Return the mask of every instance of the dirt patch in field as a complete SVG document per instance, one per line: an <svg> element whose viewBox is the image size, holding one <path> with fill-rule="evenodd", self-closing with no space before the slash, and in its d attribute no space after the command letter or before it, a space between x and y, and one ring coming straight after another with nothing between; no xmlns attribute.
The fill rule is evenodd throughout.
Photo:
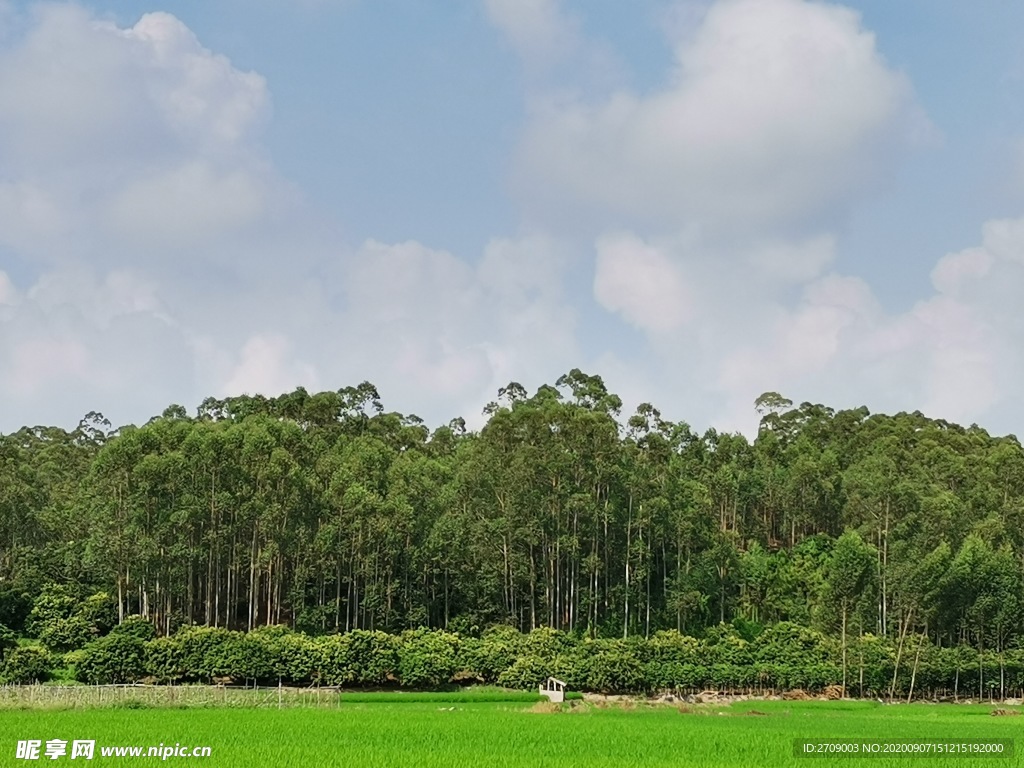
<svg viewBox="0 0 1024 768"><path fill-rule="evenodd" d="M991 716L1020 716L1021 712L1017 710L1012 710L1001 708L997 708L991 712Z"/></svg>
<svg viewBox="0 0 1024 768"><path fill-rule="evenodd" d="M562 708L560 704L549 701L545 701L541 702L537 702L526 711L531 713L546 714L552 714L560 712Z"/></svg>
<svg viewBox="0 0 1024 768"><path fill-rule="evenodd" d="M745 711L744 715L749 716L766 716L769 714L763 711L755 710L750 710L746 712Z"/></svg>
<svg viewBox="0 0 1024 768"><path fill-rule="evenodd" d="M782 700L799 701L807 701L812 699L812 696L802 689L796 689L787 691L782 694Z"/></svg>

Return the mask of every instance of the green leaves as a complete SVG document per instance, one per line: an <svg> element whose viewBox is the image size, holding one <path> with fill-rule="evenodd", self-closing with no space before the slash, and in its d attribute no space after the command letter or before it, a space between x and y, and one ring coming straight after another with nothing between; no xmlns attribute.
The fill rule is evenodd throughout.
<svg viewBox="0 0 1024 768"><path fill-rule="evenodd" d="M81 648L111 632L141 639L152 675L169 680L219 677L329 679L345 684L392 684L400 677L424 685L461 672L492 682L513 669L520 683L553 668L566 675L589 675L577 652L582 639L654 638L666 628L702 638L708 658L668 654L669 674L644 667L645 680L748 679L734 670L756 662L771 680L790 679L777 660L749 661L763 629L785 622L824 631L842 652L845 673L857 665L867 632L906 651L899 664L926 669L927 647L966 644L1004 656L1024 641L1024 453L1018 441L913 414L871 415L865 407L841 411L768 392L754 403L763 423L755 441L711 429L700 435L647 402L623 419L620 400L599 376L576 369L531 391L516 381L501 389L478 433L458 418L433 431L417 417L385 410L373 385L205 400L192 419L177 405L140 427L113 428L100 414L89 414L74 432L37 426L0 440L0 622L58 652ZM605 649L608 686L637 672L612 649ZM393 638L415 626L460 633L457 643L414 634L405 646ZM326 640L262 629L277 625L303 629ZM713 642L721 624L735 629L727 641Z"/></svg>
<svg viewBox="0 0 1024 768"><path fill-rule="evenodd" d="M107 636L87 645L82 651L76 670L77 677L80 681L91 684L120 684L133 683L145 676L146 668L145 644L142 639L130 633L122 633Z"/></svg>
<svg viewBox="0 0 1024 768"><path fill-rule="evenodd" d="M4 653L3 663L0 667L0 680L7 684L18 685L41 683L50 679L54 662L52 655L44 648L37 646L24 646L9 649Z"/></svg>

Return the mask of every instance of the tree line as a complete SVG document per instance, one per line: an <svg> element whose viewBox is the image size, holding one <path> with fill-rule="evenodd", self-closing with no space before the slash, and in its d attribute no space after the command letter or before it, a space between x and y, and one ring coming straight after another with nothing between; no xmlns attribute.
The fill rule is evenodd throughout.
<svg viewBox="0 0 1024 768"><path fill-rule="evenodd" d="M37 426L0 437L0 623L16 633L31 634L33 601L52 584L68 589L79 606L94 594L108 594L116 624L140 615L163 637L194 626L246 632L280 624L310 636L433 628L468 637L497 625L528 634L542 627L584 640L651 638L668 629L701 640L725 625L753 640L779 623L816 630L836 643L841 683L852 683L865 642L881 642L897 669L919 669L933 648L971 650L982 684L988 659L997 659L996 684L1005 684L1006 655L1019 648L1024 626L1024 455L1019 440L910 413L885 415L790 401L773 392L757 398L760 428L755 440L668 421L649 403L623 418L620 401L598 377L575 370L531 394L514 382L500 390L480 431L467 430L461 418L432 430L415 416L386 412L372 384L313 394L302 389L274 398L251 396L204 400L193 417L176 404L144 425L116 428L92 412L73 431ZM66 611L62 629L79 648L97 638L96 627Z"/></svg>
<svg viewBox="0 0 1024 768"><path fill-rule="evenodd" d="M432 689L471 684L489 684L531 690L555 675L573 690L618 694L714 691L761 694L798 691L837 696L981 698L1024 694L1024 650L1016 649L999 655L959 646L940 648L918 637L913 665L899 666L892 643L869 634L853 639L848 648L837 639L788 621L762 629L739 622L709 628L700 639L663 629L649 637L593 638L544 627L525 633L503 625L461 633L423 627L396 634L367 630L312 636L281 626L260 627L248 632L187 625L171 636L158 636L153 624L136 615L116 624L108 595L97 595L71 611L78 619L91 614L100 636L76 647L78 639L59 631L61 594L50 589L31 614L45 644L23 645L1 636L0 684L20 684L74 680L88 684L227 684ZM852 677L844 688L843 653L850 650Z"/></svg>

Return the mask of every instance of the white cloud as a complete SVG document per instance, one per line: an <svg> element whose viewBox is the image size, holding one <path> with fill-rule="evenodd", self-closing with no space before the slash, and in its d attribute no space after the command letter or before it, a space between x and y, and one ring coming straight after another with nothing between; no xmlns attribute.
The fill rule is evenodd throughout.
<svg viewBox="0 0 1024 768"><path fill-rule="evenodd" d="M252 229L279 200L287 200L291 192L274 177L259 148L258 129L269 112L269 97L263 77L235 69L227 59L204 48L184 24L168 13L149 13L127 30L98 19L74 4L33 5L22 35L8 40L0 51L0 241L43 263L63 262L89 252L89 259L113 265L142 257L155 262L174 250L175 264L196 254L182 247Z"/></svg>
<svg viewBox="0 0 1024 768"><path fill-rule="evenodd" d="M8 275L4 272L0 270L0 305L14 305L18 300L18 293Z"/></svg>
<svg viewBox="0 0 1024 768"><path fill-rule="evenodd" d="M980 422L998 431L1010 429L1024 415L1016 395L1024 368L1024 327L1019 310L1024 285L1024 219L990 221L983 227L981 245L938 258L932 277L935 291L903 311L886 311L864 279L835 272L818 274L831 259L835 243L826 236L731 251L719 251L696 240L664 241L656 248L633 235L632 247L616 266L621 293L608 292L603 305L648 332L644 350L608 350L596 366L633 406L644 399L658 404L668 418L684 418L699 425L753 433L758 423L751 403L763 391L777 390L797 401L810 400L840 408L866 405L874 411L920 410L931 416L964 423ZM643 261L651 252L687 275L686 287L697 299L692 320L667 330L626 314L660 304L638 293L634 304L622 298L631 279L648 288ZM768 279L781 267L786 278Z"/></svg>
<svg viewBox="0 0 1024 768"><path fill-rule="evenodd" d="M767 241L755 247L748 255L749 263L757 268L768 279L800 283L804 283L818 277L824 268L835 260L837 245L834 235L818 235L799 242Z"/></svg>
<svg viewBox="0 0 1024 768"><path fill-rule="evenodd" d="M857 278L829 275L807 285L801 302L792 311L778 304L765 306L759 323L757 313L751 318L750 308L740 309L748 319L753 319L748 328L749 340L742 342L734 338L722 348L719 382L725 391L746 400L745 408L763 391L785 388L785 382L793 383L824 372L837 360L846 331L858 323L871 322L878 309L868 286Z"/></svg>
<svg viewBox="0 0 1024 768"><path fill-rule="evenodd" d="M693 316L692 298L678 267L661 250L646 243L632 233L619 233L604 236L596 243L597 263L594 284L594 296L606 310L620 313L627 322L641 329L656 332L670 331L678 328Z"/></svg>
<svg viewBox="0 0 1024 768"><path fill-rule="evenodd" d="M90 360L89 353L84 344L77 340L67 339L36 338L17 341L10 351L10 357L5 376L7 388L17 397L36 394L58 379L77 384L87 377Z"/></svg>
<svg viewBox="0 0 1024 768"><path fill-rule="evenodd" d="M292 359L289 340L280 333L255 335L246 342L241 351L239 361L221 390L224 395L233 396L244 394L269 393L271 396L292 390L299 386L304 386L314 391L318 384L317 371L310 365Z"/></svg>
<svg viewBox="0 0 1024 768"><path fill-rule="evenodd" d="M484 0L484 7L491 22L505 34L510 42L525 60L530 62L549 63L555 59L566 54L578 44L578 33L575 25L564 12L559 0Z"/></svg>
<svg viewBox="0 0 1024 768"><path fill-rule="evenodd" d="M874 36L862 28L857 14L843 7L799 0L721 0L708 9L695 33L676 48L676 70L666 88L645 96L621 90L601 103L557 102L539 110L524 140L518 181L528 208L539 218L575 208L669 229L696 221L705 228L746 229L806 221L851 197L882 175L889 150L907 140L916 115L908 81L888 67L876 49Z"/></svg>
<svg viewBox="0 0 1024 768"><path fill-rule="evenodd" d="M960 292L961 288L970 281L982 278L987 275L993 264L994 258L986 248L973 248L956 253L949 254L941 258L931 273L932 284L939 293L954 295Z"/></svg>
<svg viewBox="0 0 1024 768"><path fill-rule="evenodd" d="M214 54L203 47L188 27L170 13L156 12L144 15L132 29L119 30L114 27L103 27L139 44L135 48L136 55L145 63L148 90L152 101L159 106L166 120L180 135L200 141L202 146L211 143L235 144L262 118L269 100L264 77L252 72L242 72L234 68L226 57Z"/></svg>
<svg viewBox="0 0 1024 768"><path fill-rule="evenodd" d="M838 6L789 0L718 0L680 36L676 70L667 86L649 95L624 92L594 103L550 100L535 113L523 146L527 208L538 219L558 221L572 209L586 210L596 224L587 230L593 264L580 264L579 242L556 239L542 227L520 237L493 239L480 254L453 254L416 241L345 246L277 175L259 140L271 101L262 78L203 48L186 26L169 14L151 14L124 30L72 6L41 6L19 36L0 37L0 251L15 257L0 270L0 392L9 429L24 421L73 424L84 411L100 408L116 422L144 419L173 401L194 405L205 395L341 386L369 379L378 385L389 408L418 411L433 424L459 414L479 424L479 408L512 379L533 387L577 366L600 374L632 404L651 400L670 417L750 431L756 421L751 401L765 389L841 407L865 403L875 410L918 409L949 419L980 420L994 414L1024 415L1015 401L1024 335L1018 308L1024 285L1024 219L989 222L978 246L940 258L931 276L935 292L904 312L885 312L864 281L839 271L842 240L817 214L837 210L880 177L890 149L903 141L914 110L908 82L885 64L855 14ZM579 32L557 3L490 1L491 15L527 57L542 60ZM635 329L616 342L603 337L614 321L595 312L611 312Z"/></svg>
<svg viewBox="0 0 1024 768"><path fill-rule="evenodd" d="M7 281L16 299L13 304L0 306L0 394L8 405L10 415L3 425L6 430L24 423L75 423L82 413L99 408L110 411L145 402L150 413L177 399L193 384L193 365L180 329L167 314L155 285L133 272L118 270L103 274L85 267L49 271L21 292ZM133 419L143 414L131 407Z"/></svg>
<svg viewBox="0 0 1024 768"><path fill-rule="evenodd" d="M998 420L1003 430L1023 415L1015 393L1024 367L1020 350L1024 347L1024 328L1018 310L1024 287L1024 219L989 221L983 228L982 245L940 257L932 274L935 293L902 312L884 313L868 285L857 278L830 275L807 283L801 302L789 308L781 294L769 295L761 304L736 307L745 319L747 338L716 323L716 352L704 351L703 364L719 368L718 382L727 402L715 423L729 424L749 432L756 423L749 405L760 392L774 389L799 400L808 399L844 408L865 404L877 411L920 410L931 416L966 423Z"/></svg>
<svg viewBox="0 0 1024 768"><path fill-rule="evenodd" d="M159 242L161 250L206 242L225 231L235 232L257 222L267 207L267 191L264 181L248 170L234 170L219 174L206 163L188 162L130 183L113 194L107 206L105 224L114 237L138 246Z"/></svg>
<svg viewBox="0 0 1024 768"><path fill-rule="evenodd" d="M369 241L342 267L337 283L344 286L346 310L337 326L344 350L345 376L367 378L375 382L390 401L417 402L419 407L474 419L497 389L513 379L540 383L564 373L563 366L576 357L574 311L566 305L559 286L566 263L557 244L542 237L530 235L520 240L492 240L478 264L470 264L448 253L413 242L390 245Z"/></svg>

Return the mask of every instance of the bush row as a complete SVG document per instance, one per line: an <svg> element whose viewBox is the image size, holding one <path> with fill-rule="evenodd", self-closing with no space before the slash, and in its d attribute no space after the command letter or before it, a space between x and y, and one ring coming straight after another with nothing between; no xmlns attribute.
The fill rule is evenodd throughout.
<svg viewBox="0 0 1024 768"><path fill-rule="evenodd" d="M91 684L128 683L144 680L159 683L205 683L216 682L363 687L437 688L453 683L477 682L530 690L552 675L566 681L572 690L619 693L665 690L782 690L798 688L817 691L842 682L841 652L835 641L795 624L778 624L748 641L724 624L699 640L672 631L660 632L648 639L592 640L545 628L524 634L508 627L496 627L475 638L438 630L413 629L397 635L361 630L315 638L280 627L266 627L247 633L207 627L188 627L169 637L156 637L151 624L133 618L81 649L60 656L34 646L8 649L0 673L4 682L19 683L45 680L54 666L69 665L79 681ZM912 684L919 695L958 691L969 696L982 689L1024 690L1024 651L1011 651L1000 657L986 653L982 659L970 648L936 648L921 641L915 673L909 653L903 653L894 691L905 695ZM851 694L887 695L894 677L896 651L888 641L867 636L851 640L847 653L847 687Z"/></svg>

